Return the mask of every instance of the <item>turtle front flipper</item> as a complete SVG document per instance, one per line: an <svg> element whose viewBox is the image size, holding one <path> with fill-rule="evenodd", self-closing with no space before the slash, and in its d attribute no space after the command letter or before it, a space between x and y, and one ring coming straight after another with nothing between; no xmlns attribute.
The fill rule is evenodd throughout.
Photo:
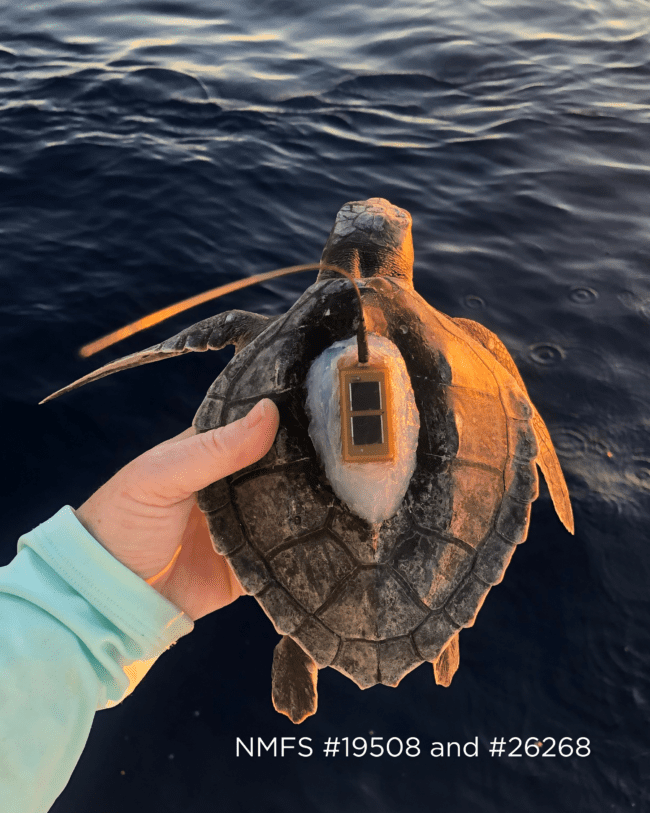
<svg viewBox="0 0 650 813"><path fill-rule="evenodd" d="M555 510L561 522L570 533L574 534L574 522L568 489L548 430L542 418L531 403L533 411L532 424L539 450L537 464L544 475ZM494 333L479 323L463 318L453 318L454 322L465 330L476 340L492 353L497 360L513 377L530 402L530 398L520 374L506 347Z"/></svg>
<svg viewBox="0 0 650 813"><path fill-rule="evenodd" d="M574 535L574 519L567 486L548 430L543 420L535 408L533 408L532 424L538 444L538 454L537 463L543 472L556 513L565 527L570 533Z"/></svg>
<svg viewBox="0 0 650 813"><path fill-rule="evenodd" d="M274 650L272 670L272 700L276 711L286 715L296 724L300 723L317 711L317 687L318 667L311 657L289 636L284 636Z"/></svg>
<svg viewBox="0 0 650 813"><path fill-rule="evenodd" d="M443 686L448 687L451 682L453 677L459 666L459 634L457 633L449 642L445 648L433 663L434 675L436 683Z"/></svg>
<svg viewBox="0 0 650 813"><path fill-rule="evenodd" d="M235 345L236 353L262 333L271 322L275 321L278 317L270 317L238 310L231 310L206 319L189 327L177 334L158 344L109 363L48 396L39 403L44 403L77 388L117 372L190 352L203 352L209 350L218 350L230 344Z"/></svg>

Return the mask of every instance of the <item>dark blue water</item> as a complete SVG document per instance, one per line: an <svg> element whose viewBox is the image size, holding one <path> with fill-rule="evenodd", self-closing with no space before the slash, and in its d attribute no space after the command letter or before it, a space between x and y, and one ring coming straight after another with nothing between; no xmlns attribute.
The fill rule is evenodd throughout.
<svg viewBox="0 0 650 813"><path fill-rule="evenodd" d="M314 276L286 278L199 308L83 363L75 354L80 345L166 304L235 279L288 264L317 261L338 207L348 200L382 196L413 213L417 289L438 310L483 322L505 341L552 433L574 502L576 536L562 530L545 490L534 507L530 534L472 628L461 635L461 667L449 689L437 688L426 664L394 688L359 689L331 668L319 674L319 712L298 728L272 711L269 668L278 634L249 597L197 624L196 631L163 656L135 695L118 708L98 715L87 749L54 813L156 810L165 813L452 811L456 813L650 811L650 551L648 527L650 496L650 5L634 0L577 0L536 4L498 0L319 5L300 1L234 2L60 2L0 3L0 353L4 439L4 562L12 557L17 536L68 503L76 506L128 459L189 425L205 391L230 357L228 351L182 358L115 376L40 408L39 399L104 362L149 345L218 310L236 307L271 314L285 311ZM235 738L306 736L319 748L325 737L420 737L421 757L235 757ZM590 738L589 757L489 757L486 744L494 737ZM479 757L430 758L430 742L479 740Z"/></svg>

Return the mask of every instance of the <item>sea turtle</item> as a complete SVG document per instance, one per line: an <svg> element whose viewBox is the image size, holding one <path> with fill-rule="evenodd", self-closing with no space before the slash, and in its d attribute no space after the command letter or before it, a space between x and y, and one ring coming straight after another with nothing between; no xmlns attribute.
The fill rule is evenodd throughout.
<svg viewBox="0 0 650 813"><path fill-rule="evenodd" d="M226 557L245 590L256 598L282 637L274 652L271 690L275 708L298 723L317 710L317 670L331 665L364 689L378 683L393 686L424 661L432 662L436 682L448 686L458 665L458 631L471 625L490 588L501 581L514 550L527 536L531 504L539 494L536 464L543 470L559 520L573 533L570 498L547 428L532 404L511 356L496 335L474 321L446 316L428 305L413 289L412 274L411 214L378 197L343 205L323 251L320 275L284 316L270 317L234 310L206 319L157 345L107 365L60 392L117 371L180 354L235 345L235 356L210 388L193 421L199 433L233 421L265 395L280 408L280 429L271 451L257 463L206 488L197 495L217 551ZM358 391L367 401L342 407L342 368L365 366L355 359L355 336L361 319L353 284L331 268L340 267L354 278L361 294L371 362L388 372L392 402L381 413L378 387ZM372 434L392 424L393 446L387 460L342 460L341 411L345 429L360 404L363 417L383 415L351 427L368 448L379 441Z"/></svg>

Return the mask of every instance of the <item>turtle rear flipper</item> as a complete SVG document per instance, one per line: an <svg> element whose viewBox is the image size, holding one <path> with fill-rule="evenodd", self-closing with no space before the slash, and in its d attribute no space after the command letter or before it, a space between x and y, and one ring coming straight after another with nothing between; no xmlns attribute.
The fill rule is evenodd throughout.
<svg viewBox="0 0 650 813"><path fill-rule="evenodd" d="M190 352L203 352L209 350L218 350L230 344L235 345L236 353L262 333L271 322L278 318L237 310L231 310L206 319L191 326L158 344L109 363L48 396L39 403L44 403L77 388L117 372Z"/></svg>
<svg viewBox="0 0 650 813"><path fill-rule="evenodd" d="M435 681L439 685L447 687L449 686L455 673L459 666L459 636L457 633L449 642L443 651L433 663Z"/></svg>
<svg viewBox="0 0 650 813"><path fill-rule="evenodd" d="M276 711L286 715L295 723L300 723L317 711L317 684L318 668L312 658L289 636L284 636L275 648L272 669L272 699Z"/></svg>

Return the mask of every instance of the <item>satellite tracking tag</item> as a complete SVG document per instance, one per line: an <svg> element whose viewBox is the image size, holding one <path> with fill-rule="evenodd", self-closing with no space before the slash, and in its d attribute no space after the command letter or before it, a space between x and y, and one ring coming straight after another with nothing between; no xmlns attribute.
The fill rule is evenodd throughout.
<svg viewBox="0 0 650 813"><path fill-rule="evenodd" d="M391 460L393 456L393 416L391 411L390 382L389 368L383 366L367 364L360 365L356 364L340 368L341 418L341 431L343 460L347 462L374 462Z"/></svg>

